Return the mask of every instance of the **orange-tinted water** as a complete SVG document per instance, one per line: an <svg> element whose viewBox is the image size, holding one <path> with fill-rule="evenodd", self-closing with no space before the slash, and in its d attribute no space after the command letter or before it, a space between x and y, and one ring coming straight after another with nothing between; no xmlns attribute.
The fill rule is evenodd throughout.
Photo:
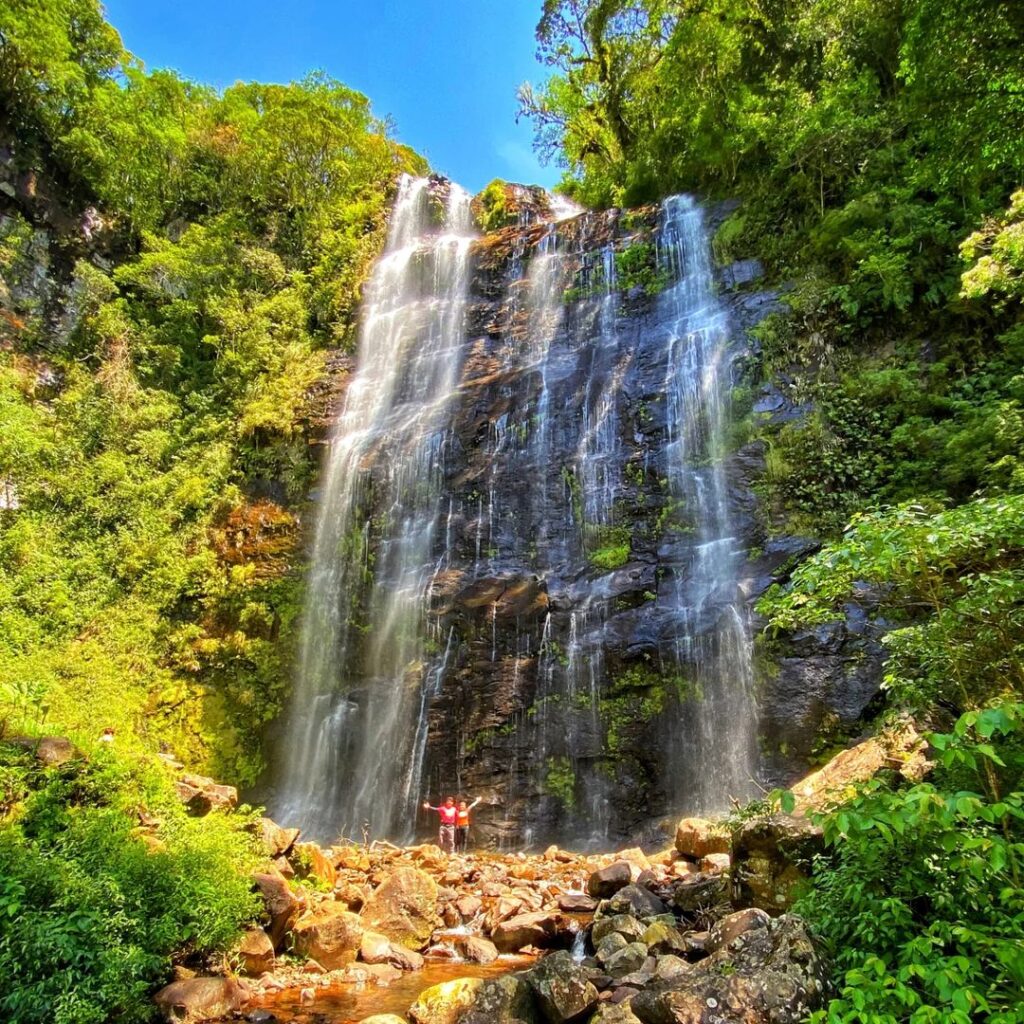
<svg viewBox="0 0 1024 1024"><path fill-rule="evenodd" d="M424 989L443 982L463 977L491 978L528 966L533 960L527 957L502 957L488 965L439 961L428 961L422 970L408 973L384 988L373 984L343 985L322 989L316 988L316 997L312 1003L302 1003L299 988L260 998L258 1005L272 1012L282 1024L350 1024L372 1014L391 1013L403 1016Z"/></svg>

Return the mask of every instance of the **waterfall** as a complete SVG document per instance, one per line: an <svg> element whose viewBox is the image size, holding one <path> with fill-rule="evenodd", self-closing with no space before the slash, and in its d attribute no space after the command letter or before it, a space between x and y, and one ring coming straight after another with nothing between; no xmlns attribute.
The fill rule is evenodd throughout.
<svg viewBox="0 0 1024 1024"><path fill-rule="evenodd" d="M671 323L665 388L669 401L668 469L671 493L693 539L687 560L675 569L672 584L676 613L676 656L685 676L684 720L670 744L669 761L676 784L675 802L694 814L728 811L730 798L745 799L752 795L756 765L756 711L753 695L753 670L746 607L737 579L744 547L735 533L724 459L731 374L730 340L726 313L715 294L709 246L701 207L685 194L664 201L660 243L662 258L674 282L662 297Z"/></svg>
<svg viewBox="0 0 1024 1024"><path fill-rule="evenodd" d="M333 431L321 489L294 691L277 762L274 816L320 840L359 835L365 822L374 836L408 840L426 820L417 810L424 797L486 795L476 829L491 825L496 845L554 841L601 847L657 813L719 811L750 794L757 761L754 683L746 605L738 582L749 541L732 509L727 446L734 355L727 313L717 297L702 210L690 197L672 197L644 221L552 203L549 224L530 216L475 246L468 195L453 184L405 177L398 190L387 245L366 289L357 365ZM636 244L655 254L666 285L660 296L626 294L618 278L618 253Z"/></svg>
<svg viewBox="0 0 1024 1024"><path fill-rule="evenodd" d="M426 705L444 670L424 650L425 595L435 570L435 533L443 528L441 479L448 434L448 417L461 366L472 226L468 194L452 184L442 211L426 180L402 178L385 249L366 290L357 366L333 433L319 508L295 685L290 709L275 814L315 836L332 839L341 831L355 836L367 821L373 835L402 836L412 829L420 786Z"/></svg>

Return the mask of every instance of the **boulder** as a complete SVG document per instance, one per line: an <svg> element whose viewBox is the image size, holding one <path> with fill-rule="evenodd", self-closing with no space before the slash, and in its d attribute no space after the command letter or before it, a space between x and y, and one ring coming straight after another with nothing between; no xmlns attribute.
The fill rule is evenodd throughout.
<svg viewBox="0 0 1024 1024"><path fill-rule="evenodd" d="M226 1017L238 1011L250 995L248 988L242 982L232 978L199 977L174 982L158 991L154 997L154 1001L167 1024L190 1024Z"/></svg>
<svg viewBox="0 0 1024 1024"><path fill-rule="evenodd" d="M86 755L71 741L65 737L46 736L42 737L13 737L7 742L30 752L39 763L47 767L58 767L71 760L84 759Z"/></svg>
<svg viewBox="0 0 1024 1024"><path fill-rule="evenodd" d="M857 784L866 781L883 769L895 769L908 781L919 782L932 767L926 756L927 744L912 720L905 719L878 735L869 738L838 754L819 770L807 776L791 787L796 800L796 813L803 814L810 810L819 810L852 796Z"/></svg>
<svg viewBox="0 0 1024 1024"><path fill-rule="evenodd" d="M312 958L329 970L343 967L354 960L359 950L364 928L361 919L338 903L325 902L300 917L292 929L291 947L298 955Z"/></svg>
<svg viewBox="0 0 1024 1024"><path fill-rule="evenodd" d="M235 787L218 784L213 779L192 773L184 773L175 781L175 788L179 798L193 815L202 816L213 810L230 810L238 805L238 793Z"/></svg>
<svg viewBox="0 0 1024 1024"><path fill-rule="evenodd" d="M240 964L242 973L254 976L273 969L275 962L275 952L273 942L264 930L260 928L247 930L232 951L232 958Z"/></svg>
<svg viewBox="0 0 1024 1024"><path fill-rule="evenodd" d="M754 932L769 930L771 918L766 912L758 908L748 908L722 918L713 925L704 944L705 950L709 955L730 946L738 940L749 941Z"/></svg>
<svg viewBox="0 0 1024 1024"><path fill-rule="evenodd" d="M591 932L591 940L596 946L608 935L616 933L623 937L627 942L637 940L644 934L645 925L635 918L627 914L620 914L600 918L594 922Z"/></svg>
<svg viewBox="0 0 1024 1024"><path fill-rule="evenodd" d="M543 958L538 965L526 973L525 977L534 993L544 1019L550 1024L561 1024L581 1018L595 1007L598 1001L598 991L589 978L587 970L575 962L567 951L558 951Z"/></svg>
<svg viewBox="0 0 1024 1024"><path fill-rule="evenodd" d="M267 930L275 950L280 948L286 934L301 912L303 904L292 892L283 876L277 871L262 873L258 873L253 876L255 885L262 898L269 921Z"/></svg>
<svg viewBox="0 0 1024 1024"><path fill-rule="evenodd" d="M408 1010L409 1017L417 1024L455 1024L464 1013L473 1007L476 993L485 984L482 978L458 978L426 988Z"/></svg>
<svg viewBox="0 0 1024 1024"><path fill-rule="evenodd" d="M773 920L757 916L746 919L747 928L740 927L734 939L669 981L648 987L631 1000L632 1010L644 1024L704 1024L713 1020L717 1024L798 1024L827 1001L828 983L825 966L801 921L789 915Z"/></svg>
<svg viewBox="0 0 1024 1024"><path fill-rule="evenodd" d="M616 1002L609 1000L600 1004L588 1024L640 1024L639 1018L632 1012L629 1001L622 1001Z"/></svg>
<svg viewBox="0 0 1024 1024"><path fill-rule="evenodd" d="M603 962L604 969L613 978L620 979L637 971L642 967L647 959L648 953L646 946L638 942L625 944L621 949L607 957Z"/></svg>
<svg viewBox="0 0 1024 1024"><path fill-rule="evenodd" d="M720 873L729 871L731 864L731 858L729 854L725 853L714 853L707 855L701 859L699 866L700 872L705 873Z"/></svg>
<svg viewBox="0 0 1024 1024"><path fill-rule="evenodd" d="M359 959L367 963L383 963L388 961L391 953L392 944L388 938L380 933L365 929L360 940Z"/></svg>
<svg viewBox="0 0 1024 1024"><path fill-rule="evenodd" d="M651 862L640 848L630 848L616 854L616 861L624 861L630 865L631 869L631 881L636 882L638 878L642 873L651 869Z"/></svg>
<svg viewBox="0 0 1024 1024"><path fill-rule="evenodd" d="M549 948L556 945L564 939L569 930L569 921L558 912L537 911L515 916L499 923L491 932L491 939L501 952L515 952L527 946L533 946L539 948Z"/></svg>
<svg viewBox="0 0 1024 1024"><path fill-rule="evenodd" d="M317 843L296 843L290 858L300 875L305 878L312 878L333 889L337 878L336 869L327 853Z"/></svg>
<svg viewBox="0 0 1024 1024"><path fill-rule="evenodd" d="M600 940L595 949L595 957L600 964L605 965L612 958L628 946L629 942L620 934L616 932L612 932Z"/></svg>
<svg viewBox="0 0 1024 1024"><path fill-rule="evenodd" d="M587 893L597 899L604 899L612 896L621 889L630 884L632 877L630 864L625 861L617 861L592 873L587 881Z"/></svg>
<svg viewBox="0 0 1024 1024"><path fill-rule="evenodd" d="M700 874L683 880L675 884L672 895L673 906L682 913L687 915L706 914L728 904L729 894L729 887L725 876L719 874L713 875Z"/></svg>
<svg viewBox="0 0 1024 1024"><path fill-rule="evenodd" d="M675 925L659 919L649 924L638 940L654 955L675 954L683 955L687 950L685 939L682 932Z"/></svg>
<svg viewBox="0 0 1024 1024"><path fill-rule="evenodd" d="M465 959L470 962L484 964L493 962L498 956L498 949L494 943L482 937L470 935L471 936L460 936L456 941L456 945Z"/></svg>
<svg viewBox="0 0 1024 1024"><path fill-rule="evenodd" d="M482 902L480 898L474 895L466 893L460 896L455 900L455 905L464 922L465 921L470 921L482 910Z"/></svg>
<svg viewBox="0 0 1024 1024"><path fill-rule="evenodd" d="M535 1024L537 1013L533 992L527 981L520 975L509 974L486 981L475 993L470 1009L459 1019L459 1024Z"/></svg>
<svg viewBox="0 0 1024 1024"><path fill-rule="evenodd" d="M592 913L597 907L597 901L591 896L580 893L562 893L557 898L557 903L560 910L567 913Z"/></svg>
<svg viewBox="0 0 1024 1024"><path fill-rule="evenodd" d="M730 849L730 835L727 829L720 823L700 818L685 818L678 821L675 839L676 850L685 857L698 861L710 853L728 853Z"/></svg>
<svg viewBox="0 0 1024 1024"><path fill-rule="evenodd" d="M691 965L684 959L672 954L668 954L657 957L654 975L654 980L660 982L671 982L689 970Z"/></svg>
<svg viewBox="0 0 1024 1024"><path fill-rule="evenodd" d="M664 914L669 910L662 900L647 889L640 886L631 884L620 889L606 902L602 909L603 913L620 914L628 914L636 918L645 919Z"/></svg>
<svg viewBox="0 0 1024 1024"><path fill-rule="evenodd" d="M438 923L437 906L438 887L434 880L425 872L413 867L399 867L390 873L370 896L360 913L364 926L380 932L393 941L410 949L419 950L425 947Z"/></svg>
<svg viewBox="0 0 1024 1024"><path fill-rule="evenodd" d="M262 842L264 851L269 858L276 858L286 855L291 849L300 834L300 829L282 827L268 817L262 817L258 823L259 836Z"/></svg>
<svg viewBox="0 0 1024 1024"><path fill-rule="evenodd" d="M384 1013L367 1016L357 1023L360 1024L409 1024L404 1018L395 1014Z"/></svg>
<svg viewBox="0 0 1024 1024"><path fill-rule="evenodd" d="M823 830L805 818L780 814L749 820L736 833L732 851L733 874L736 885L736 902L741 906L756 906L773 913L784 911L791 905L799 889L808 880L813 858L824 850Z"/></svg>

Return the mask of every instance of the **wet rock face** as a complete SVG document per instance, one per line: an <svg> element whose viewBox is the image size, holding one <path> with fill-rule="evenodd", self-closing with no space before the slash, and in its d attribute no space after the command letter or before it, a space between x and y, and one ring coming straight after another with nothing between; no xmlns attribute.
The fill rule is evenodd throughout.
<svg viewBox="0 0 1024 1024"><path fill-rule="evenodd" d="M424 610L422 656L400 683L428 694L418 776L422 793L437 795L453 787L485 801L474 813L472 842L504 848L557 841L606 845L641 836L654 818L688 809L686 801L710 772L701 715L727 681L710 678L707 666L728 657L726 619L752 604L813 543L799 538L767 538L756 490L764 468L763 445L742 443L743 430L729 431L688 455L695 491L713 486L706 464L722 465L721 515L729 522L728 535L716 541L737 568L728 581L706 582L708 557L692 498L677 488L681 411L671 381L687 335L663 289L678 270L659 256L660 210L591 212L550 226L540 197L506 194L513 221L476 241L455 390L435 449L440 482ZM814 635L772 656L777 663L749 684L760 695L761 775L775 783L800 775L823 724L855 721L878 686L877 644L851 617L840 638ZM748 411L733 395L753 355L746 332L776 306L776 295L757 290L761 267L749 260L716 273L725 338L721 400L737 419ZM352 611L353 706L382 681L357 678L374 634L368 604ZM766 388L754 397L755 417L801 416L783 390ZM386 564L386 545L373 532L391 513L370 507L368 533L372 557ZM367 480L368 504L389 471L383 459ZM708 231L728 211L707 210ZM429 187L442 203L446 183L438 179Z"/></svg>

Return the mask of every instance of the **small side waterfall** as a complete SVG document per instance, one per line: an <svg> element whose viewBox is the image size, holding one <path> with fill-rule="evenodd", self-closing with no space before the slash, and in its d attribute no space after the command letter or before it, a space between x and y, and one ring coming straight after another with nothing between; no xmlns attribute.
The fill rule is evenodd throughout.
<svg viewBox="0 0 1024 1024"><path fill-rule="evenodd" d="M319 511L296 682L291 707L275 814L315 835L357 834L366 821L375 835L401 835L414 824L406 818L420 787L426 705L443 669L430 662L424 648L425 599L436 565L435 538L442 512L441 482L451 404L461 369L472 228L468 194L452 184L443 210L426 179L403 178L392 216L388 243L367 288L357 367L332 437Z"/></svg>
<svg viewBox="0 0 1024 1024"><path fill-rule="evenodd" d="M447 182L404 179L396 201L388 243L366 291L358 363L334 431L320 498L297 678L277 771L274 815L320 839L358 835L366 822L374 836L405 840L427 825L418 804L451 793L485 797L476 818L499 846L555 841L601 846L664 813L717 811L750 794L758 764L753 665L740 577L751 530L737 517L729 472L730 394L735 353L726 310L717 297L701 206L684 195L634 216L539 203L516 224L476 242L466 193ZM620 282L620 254L628 248L627 269L652 256L644 286Z"/></svg>
<svg viewBox="0 0 1024 1024"><path fill-rule="evenodd" d="M693 533L689 559L674 572L673 587L677 611L677 662L692 674L684 677L684 745L672 744L673 776L677 779L676 802L699 814L729 810L729 798L744 799L753 795L757 748L752 659L745 603L738 587L738 570L744 549L734 529L724 458L728 419L728 392L731 386L730 340L726 313L716 297L702 209L690 196L674 196L663 203L662 257L674 283L661 298L672 317L665 388L669 399L668 469L672 495L685 528Z"/></svg>

